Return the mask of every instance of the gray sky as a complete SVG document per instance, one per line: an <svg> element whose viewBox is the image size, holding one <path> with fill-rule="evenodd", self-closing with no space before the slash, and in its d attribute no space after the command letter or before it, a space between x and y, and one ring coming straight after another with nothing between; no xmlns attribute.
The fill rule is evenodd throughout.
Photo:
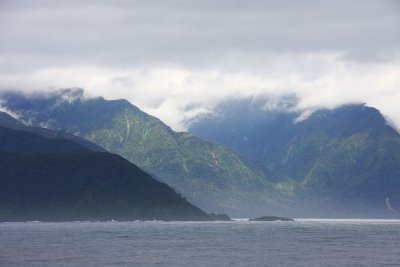
<svg viewBox="0 0 400 267"><path fill-rule="evenodd" d="M275 98L283 95L294 94L299 97L299 109L308 110L323 107L331 108L345 103L364 102L379 109L400 127L400 1L379 0L327 1L237 1L231 0L209 1L40 1L0 0L0 89L20 88L26 91L53 90L57 88L78 87L85 88L90 95L103 95L108 98L126 98L146 111L161 118L175 129L184 129L183 121L201 112L207 112L216 104L227 97L267 94Z"/></svg>

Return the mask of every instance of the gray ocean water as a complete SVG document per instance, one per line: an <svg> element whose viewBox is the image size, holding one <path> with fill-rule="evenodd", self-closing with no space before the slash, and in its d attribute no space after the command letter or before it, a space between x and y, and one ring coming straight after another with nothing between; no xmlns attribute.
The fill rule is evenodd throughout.
<svg viewBox="0 0 400 267"><path fill-rule="evenodd" d="M88 222L52 223L33 222L27 223L0 223L0 266L400 266L400 220L299 220L294 222L247 222L243 221L227 222Z"/></svg>

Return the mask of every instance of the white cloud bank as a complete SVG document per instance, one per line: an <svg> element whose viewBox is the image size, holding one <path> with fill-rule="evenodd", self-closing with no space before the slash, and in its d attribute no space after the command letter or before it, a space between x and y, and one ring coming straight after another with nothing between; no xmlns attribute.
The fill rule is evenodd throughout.
<svg viewBox="0 0 400 267"><path fill-rule="evenodd" d="M19 88L29 92L71 87L82 87L91 95L102 95L110 99L125 98L149 113L158 117L177 130L185 130L185 121L200 113L209 111L214 105L228 97L236 97L267 94L277 97L294 93L299 99L298 108L302 110L323 107L332 108L342 104L360 102L378 108L400 127L400 34L400 9L397 1L388 1L329 1L212 1L90 1L83 3L72 1L68 5L53 1L2 1L0 6L0 89Z"/></svg>

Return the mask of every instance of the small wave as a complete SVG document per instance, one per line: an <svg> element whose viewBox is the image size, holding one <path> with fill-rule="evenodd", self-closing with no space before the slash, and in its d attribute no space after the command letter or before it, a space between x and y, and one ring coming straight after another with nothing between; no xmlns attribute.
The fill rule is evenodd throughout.
<svg viewBox="0 0 400 267"><path fill-rule="evenodd" d="M249 218L232 218L231 220L233 221L244 222L249 221Z"/></svg>

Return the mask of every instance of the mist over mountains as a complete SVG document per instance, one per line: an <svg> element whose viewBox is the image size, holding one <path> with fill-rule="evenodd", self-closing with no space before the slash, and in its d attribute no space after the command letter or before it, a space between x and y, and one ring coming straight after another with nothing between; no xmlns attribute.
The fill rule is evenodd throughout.
<svg viewBox="0 0 400 267"><path fill-rule="evenodd" d="M239 99L225 102L215 109L214 113L198 117L188 126L191 133L175 132L158 119L147 114L125 100L106 100L102 97L84 99L82 91L68 89L45 95L34 95L28 96L16 93L2 93L3 108L18 116L21 121L34 126L44 125L49 128L68 132L95 143L114 153L119 154L177 190L191 202L208 211L225 212L235 216L254 216L262 214L273 214L285 216L340 217L384 217L397 216L396 210L400 205L400 199L396 192L400 192L400 138L398 133L388 125L378 110L361 105L349 105L331 110L318 110L307 117L289 109L293 99L287 99L285 108L265 109L265 101L261 99Z"/></svg>
<svg viewBox="0 0 400 267"><path fill-rule="evenodd" d="M359 0L351 4L344 0L328 1L231 1L221 0L217 3L210 1L192 2L138 1L97 1L93 0L60 2L41 0L33 2L25 0L0 1L1 32L0 55L0 88L20 88L26 92L43 91L50 93L58 88L77 86L96 96L100 95L108 99L125 98L148 113L161 119L175 130L185 130L181 122L212 108L215 104L229 97L259 96L263 94L278 95L295 94L299 99L299 108L338 107L344 104L359 102L374 106L400 126L400 79L400 36L398 28L400 21L398 0Z"/></svg>
<svg viewBox="0 0 400 267"><path fill-rule="evenodd" d="M287 109L278 109L272 110L263 108L263 102L250 99L228 101L219 106L212 115L200 117L190 125L189 131L203 138L224 144L242 154L259 161L279 174L290 178L296 186L300 186L310 196L317 197L322 205L332 205L343 210L349 210L365 209L365 211L376 209L385 209L387 199L399 205L400 149L400 137L398 132L389 125L378 110L360 104L348 105L332 110L321 109L303 118L301 113L291 111Z"/></svg>

